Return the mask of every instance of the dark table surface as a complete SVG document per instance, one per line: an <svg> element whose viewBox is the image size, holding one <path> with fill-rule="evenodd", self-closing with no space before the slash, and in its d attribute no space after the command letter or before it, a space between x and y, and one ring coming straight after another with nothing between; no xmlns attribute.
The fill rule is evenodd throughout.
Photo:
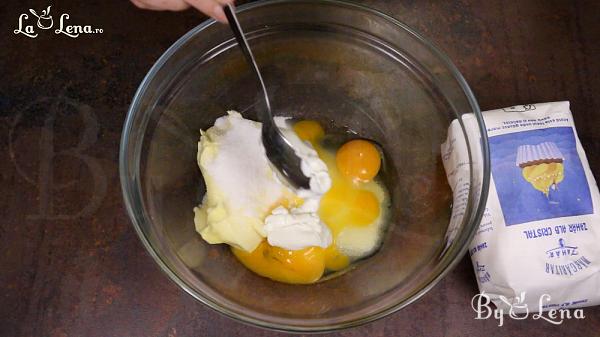
<svg viewBox="0 0 600 337"><path fill-rule="evenodd" d="M44 30L36 39L14 34L19 16L31 7L40 13L49 1L0 1L0 180L0 252L0 336L57 336L272 336L281 334L247 326L222 316L196 302L166 278L141 246L123 208L117 166L120 133L127 108L136 88L157 57L179 37L204 19L192 10L179 13L141 11L127 1L71 0L52 1L52 10L56 21L59 13L69 13L71 23L102 28L104 33L73 38ZM449 54L469 82L483 110L519 104L570 99L580 137L596 177L600 178L600 10L599 1L372 1L365 3L394 16L421 31ZM586 308L584 320L569 320L558 326L541 320L507 321L499 328L495 319L475 320L469 301L477 291L470 262L465 258L447 277L413 306L374 323L335 334L348 336L600 336L600 307Z"/></svg>

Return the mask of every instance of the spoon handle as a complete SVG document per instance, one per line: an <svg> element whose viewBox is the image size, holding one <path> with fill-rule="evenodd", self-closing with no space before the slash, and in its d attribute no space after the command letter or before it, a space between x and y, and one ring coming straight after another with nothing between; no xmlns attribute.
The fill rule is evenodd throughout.
<svg viewBox="0 0 600 337"><path fill-rule="evenodd" d="M261 116L264 117L268 117L265 119L261 118L263 123L274 123L272 117L271 109L269 100L265 85L261 74L259 70L254 57L237 18L234 7L230 4L224 6L224 11L236 40L244 55L248 63L250 64L253 71L258 78L263 92L265 103L267 108L268 116Z"/></svg>
<svg viewBox="0 0 600 337"><path fill-rule="evenodd" d="M281 133L274 122L268 95L263 79L247 41L235 13L235 8L231 5L225 5L224 11L237 42L242 51L244 56L258 79L263 92L266 109L259 109L259 116L262 123L262 139L266 152L267 157L274 165L293 186L300 188L309 189L310 179L305 176L301 169L301 160L296 154L294 149L291 144Z"/></svg>

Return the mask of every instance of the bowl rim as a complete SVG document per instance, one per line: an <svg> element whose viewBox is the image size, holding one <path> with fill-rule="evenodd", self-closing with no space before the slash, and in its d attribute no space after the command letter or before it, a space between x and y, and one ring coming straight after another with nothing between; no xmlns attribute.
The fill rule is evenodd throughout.
<svg viewBox="0 0 600 337"><path fill-rule="evenodd" d="M217 312L240 322L276 331L312 333L340 330L365 324L380 319L398 311L419 299L429 291L455 267L465 254L480 222L484 212L489 190L490 170L489 145L484 120L475 96L461 73L447 55L434 43L426 39L414 29L391 16L373 8L364 5L341 0L262 0L242 5L236 8L239 13L261 7L283 3L308 3L341 6L365 12L379 17L395 25L411 35L428 48L435 56L439 58L451 73L466 96L476 118L481 137L483 173L480 198L472 221L467 221L466 225L470 226L465 242L453 258L444 265L440 273L429 279L428 283L412 294L405 300L361 318L330 325L318 326L307 326L291 325L264 321L227 308L195 291L170 269L166 262L159 256L139 225L144 219L136 212L132 203L133 196L136 186L127 178L130 164L127 158L131 131L133 127L135 112L139 108L142 96L146 91L150 82L166 62L180 47L194 36L218 21L211 18L206 20L183 35L160 56L143 79L135 94L127 113L122 132L119 150L119 173L122 190L123 201L129 217L138 236L146 250L164 273L179 287L198 301ZM469 198L473 198L471 190Z"/></svg>

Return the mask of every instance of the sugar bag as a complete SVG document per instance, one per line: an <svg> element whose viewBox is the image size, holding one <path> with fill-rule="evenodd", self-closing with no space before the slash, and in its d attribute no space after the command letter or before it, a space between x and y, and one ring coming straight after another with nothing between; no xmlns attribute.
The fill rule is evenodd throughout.
<svg viewBox="0 0 600 337"><path fill-rule="evenodd" d="M480 291L486 293L497 307L505 312L520 312L583 307L600 304L600 197L597 185L578 137L568 101L524 105L483 112L489 140L491 168L491 180L485 213L469 249ZM461 187L461 181L469 180L469 159L462 129L457 119L450 124L447 140L442 146L442 159L449 183L455 194ZM481 147L475 116L469 113L461 118L470 144Z"/></svg>

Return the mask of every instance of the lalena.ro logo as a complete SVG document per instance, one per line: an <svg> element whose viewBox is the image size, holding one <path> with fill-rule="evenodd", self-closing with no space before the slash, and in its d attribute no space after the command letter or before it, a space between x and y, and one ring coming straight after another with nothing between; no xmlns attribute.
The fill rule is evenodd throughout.
<svg viewBox="0 0 600 337"><path fill-rule="evenodd" d="M31 38L36 38L40 32L47 31L55 27L54 31L55 35L64 35L72 38L76 38L83 34L103 34L103 28L95 28L90 25L74 25L69 23L70 15L67 13L63 13L58 16L57 26L55 26L55 21L51 12L51 4L45 9L44 9L39 12L33 9L29 9L30 14L24 13L19 16L18 21L18 28L12 32L16 35L22 35Z"/></svg>

